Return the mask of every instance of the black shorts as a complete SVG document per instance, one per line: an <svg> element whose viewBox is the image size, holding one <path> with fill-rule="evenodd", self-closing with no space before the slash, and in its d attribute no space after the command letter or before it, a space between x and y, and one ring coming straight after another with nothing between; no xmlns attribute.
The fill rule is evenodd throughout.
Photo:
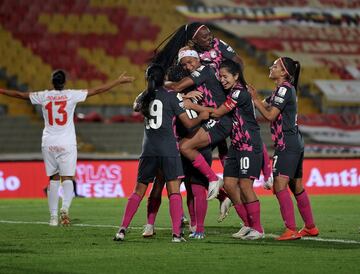
<svg viewBox="0 0 360 274"><path fill-rule="evenodd" d="M163 175L166 182L184 177L183 167L180 156L174 157L152 157L141 157L139 163L137 180L138 182L148 184L146 183L152 182L158 173L159 169Z"/></svg>
<svg viewBox="0 0 360 274"><path fill-rule="evenodd" d="M285 176L289 178L289 179L302 178L303 176L303 170L302 166L303 164L304 152L294 153L296 152L279 151L275 150L273 158L273 175L274 177L279 176Z"/></svg>
<svg viewBox="0 0 360 274"><path fill-rule="evenodd" d="M227 116L223 116L220 120L215 120L211 119L206 123L202 125L202 127L205 131L209 133L210 140L209 140L211 145L217 144L219 142L226 139L231 134L232 126L232 121L231 117Z"/></svg>
<svg viewBox="0 0 360 274"><path fill-rule="evenodd" d="M245 178L255 179L259 178L263 161L263 152L258 153L246 151L239 151L234 149L233 146L230 146L228 154L225 159L224 170L224 177Z"/></svg>
<svg viewBox="0 0 360 274"><path fill-rule="evenodd" d="M202 174L198 169L194 168L190 160L189 160L184 157L183 158L183 164L186 180L192 184L196 184L201 185L207 188L209 183L207 177ZM198 150L203 156L208 164L211 166L212 162L212 151L210 146Z"/></svg>

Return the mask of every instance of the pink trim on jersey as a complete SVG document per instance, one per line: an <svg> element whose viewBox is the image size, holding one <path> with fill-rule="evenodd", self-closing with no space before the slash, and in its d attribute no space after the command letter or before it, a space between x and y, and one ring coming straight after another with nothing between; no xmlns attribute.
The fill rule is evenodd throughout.
<svg viewBox="0 0 360 274"><path fill-rule="evenodd" d="M206 132L208 136L209 144L211 144L211 137L209 133L210 132Z"/></svg>
<svg viewBox="0 0 360 274"><path fill-rule="evenodd" d="M248 177L251 179L255 179L253 180L258 179L258 177L252 176Z"/></svg>
<svg viewBox="0 0 360 274"><path fill-rule="evenodd" d="M183 175L179 176L178 175L177 179L182 179L186 177Z"/></svg>

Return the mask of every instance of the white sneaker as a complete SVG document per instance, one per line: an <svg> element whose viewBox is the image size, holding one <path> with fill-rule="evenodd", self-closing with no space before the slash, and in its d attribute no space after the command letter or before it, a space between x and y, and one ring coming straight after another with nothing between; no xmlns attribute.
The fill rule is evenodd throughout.
<svg viewBox="0 0 360 274"><path fill-rule="evenodd" d="M176 243L185 242L187 241L181 236L178 236L174 234L173 233L172 242Z"/></svg>
<svg viewBox="0 0 360 274"><path fill-rule="evenodd" d="M231 207L232 205L232 201L227 197L221 202L220 207L220 213L217 220L219 223L223 221L228 215Z"/></svg>
<svg viewBox="0 0 360 274"><path fill-rule="evenodd" d="M64 209L61 209L60 211L60 215L61 225L66 226L70 225L71 223L69 216L68 211Z"/></svg>
<svg viewBox="0 0 360 274"><path fill-rule="evenodd" d="M52 226L58 226L58 216L56 215L54 215L50 217L49 225Z"/></svg>
<svg viewBox="0 0 360 274"><path fill-rule="evenodd" d="M118 232L115 235L113 239L115 241L124 241L125 237L125 234L126 232L124 228L120 228Z"/></svg>
<svg viewBox="0 0 360 274"><path fill-rule="evenodd" d="M144 230L142 236L145 238L154 236L156 234L154 230L154 225L148 224L147 223L144 227Z"/></svg>
<svg viewBox="0 0 360 274"><path fill-rule="evenodd" d="M265 237L265 233L261 233L258 231L254 229L250 228L250 230L247 234L242 237L241 238L241 239L246 240L254 240L261 239Z"/></svg>
<svg viewBox="0 0 360 274"><path fill-rule="evenodd" d="M218 194L220 189L224 184L223 179L219 178L217 179L219 180L210 182L209 183L208 191L207 200L211 200L217 197Z"/></svg>
<svg viewBox="0 0 360 274"><path fill-rule="evenodd" d="M233 238L241 238L247 234L251 229L250 227L246 226L242 226L240 230L237 232L233 234L232 235Z"/></svg>
<svg viewBox="0 0 360 274"><path fill-rule="evenodd" d="M268 179L268 180L263 183L263 188L269 190L271 190L273 186L273 181L274 181L272 173L271 175Z"/></svg>

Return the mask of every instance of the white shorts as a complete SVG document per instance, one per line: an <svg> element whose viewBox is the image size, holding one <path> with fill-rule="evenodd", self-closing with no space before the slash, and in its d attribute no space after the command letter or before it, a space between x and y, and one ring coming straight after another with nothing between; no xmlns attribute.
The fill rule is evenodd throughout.
<svg viewBox="0 0 360 274"><path fill-rule="evenodd" d="M61 176L75 176L77 157L77 145L65 145L63 146L48 146L42 147L42 152L45 165L46 171L47 176L52 176L58 173Z"/></svg>

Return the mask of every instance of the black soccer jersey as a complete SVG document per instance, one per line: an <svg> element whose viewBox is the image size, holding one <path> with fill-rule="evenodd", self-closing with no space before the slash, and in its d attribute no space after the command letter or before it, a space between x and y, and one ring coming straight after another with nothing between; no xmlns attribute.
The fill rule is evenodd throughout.
<svg viewBox="0 0 360 274"><path fill-rule="evenodd" d="M175 130L175 126L176 116L177 116L185 112L183 105L182 99L180 94L173 92L162 87L156 90L156 94L155 99L150 104L150 112L151 118L149 119L145 118L145 127L144 134L141 157L150 156L155 156L172 157L180 155Z"/></svg>
<svg viewBox="0 0 360 274"><path fill-rule="evenodd" d="M231 60L236 54L232 47L227 44L221 40L214 38L212 43L212 47L211 49L207 51L199 52L199 56L202 64L211 66L212 67L218 72L220 65L223 60L227 59Z"/></svg>
<svg viewBox="0 0 360 274"><path fill-rule="evenodd" d="M226 101L226 97L225 93L221 84L217 78L215 72L215 70L208 66L203 66L203 65L190 74L190 78L194 81L197 90L201 91L203 94L203 98L200 103L204 106L216 108Z"/></svg>
<svg viewBox="0 0 360 274"><path fill-rule="evenodd" d="M278 116L275 121L271 122L271 129L272 139L274 142L275 149L282 151L286 149L290 151L298 151L303 150L303 141L299 132L297 124L297 101L296 90L289 82L285 82L279 86L275 92L270 96L266 98L266 102L272 106L277 108L280 110L280 114Z"/></svg>
<svg viewBox="0 0 360 274"><path fill-rule="evenodd" d="M224 105L230 110L233 110L232 117L232 122L233 124L231 136L231 142L234 148L239 151L253 151L257 153L262 151L262 142L260 134L260 128L256 120L255 111L252 99L250 94L241 84L237 84L237 85L233 87Z"/></svg>

